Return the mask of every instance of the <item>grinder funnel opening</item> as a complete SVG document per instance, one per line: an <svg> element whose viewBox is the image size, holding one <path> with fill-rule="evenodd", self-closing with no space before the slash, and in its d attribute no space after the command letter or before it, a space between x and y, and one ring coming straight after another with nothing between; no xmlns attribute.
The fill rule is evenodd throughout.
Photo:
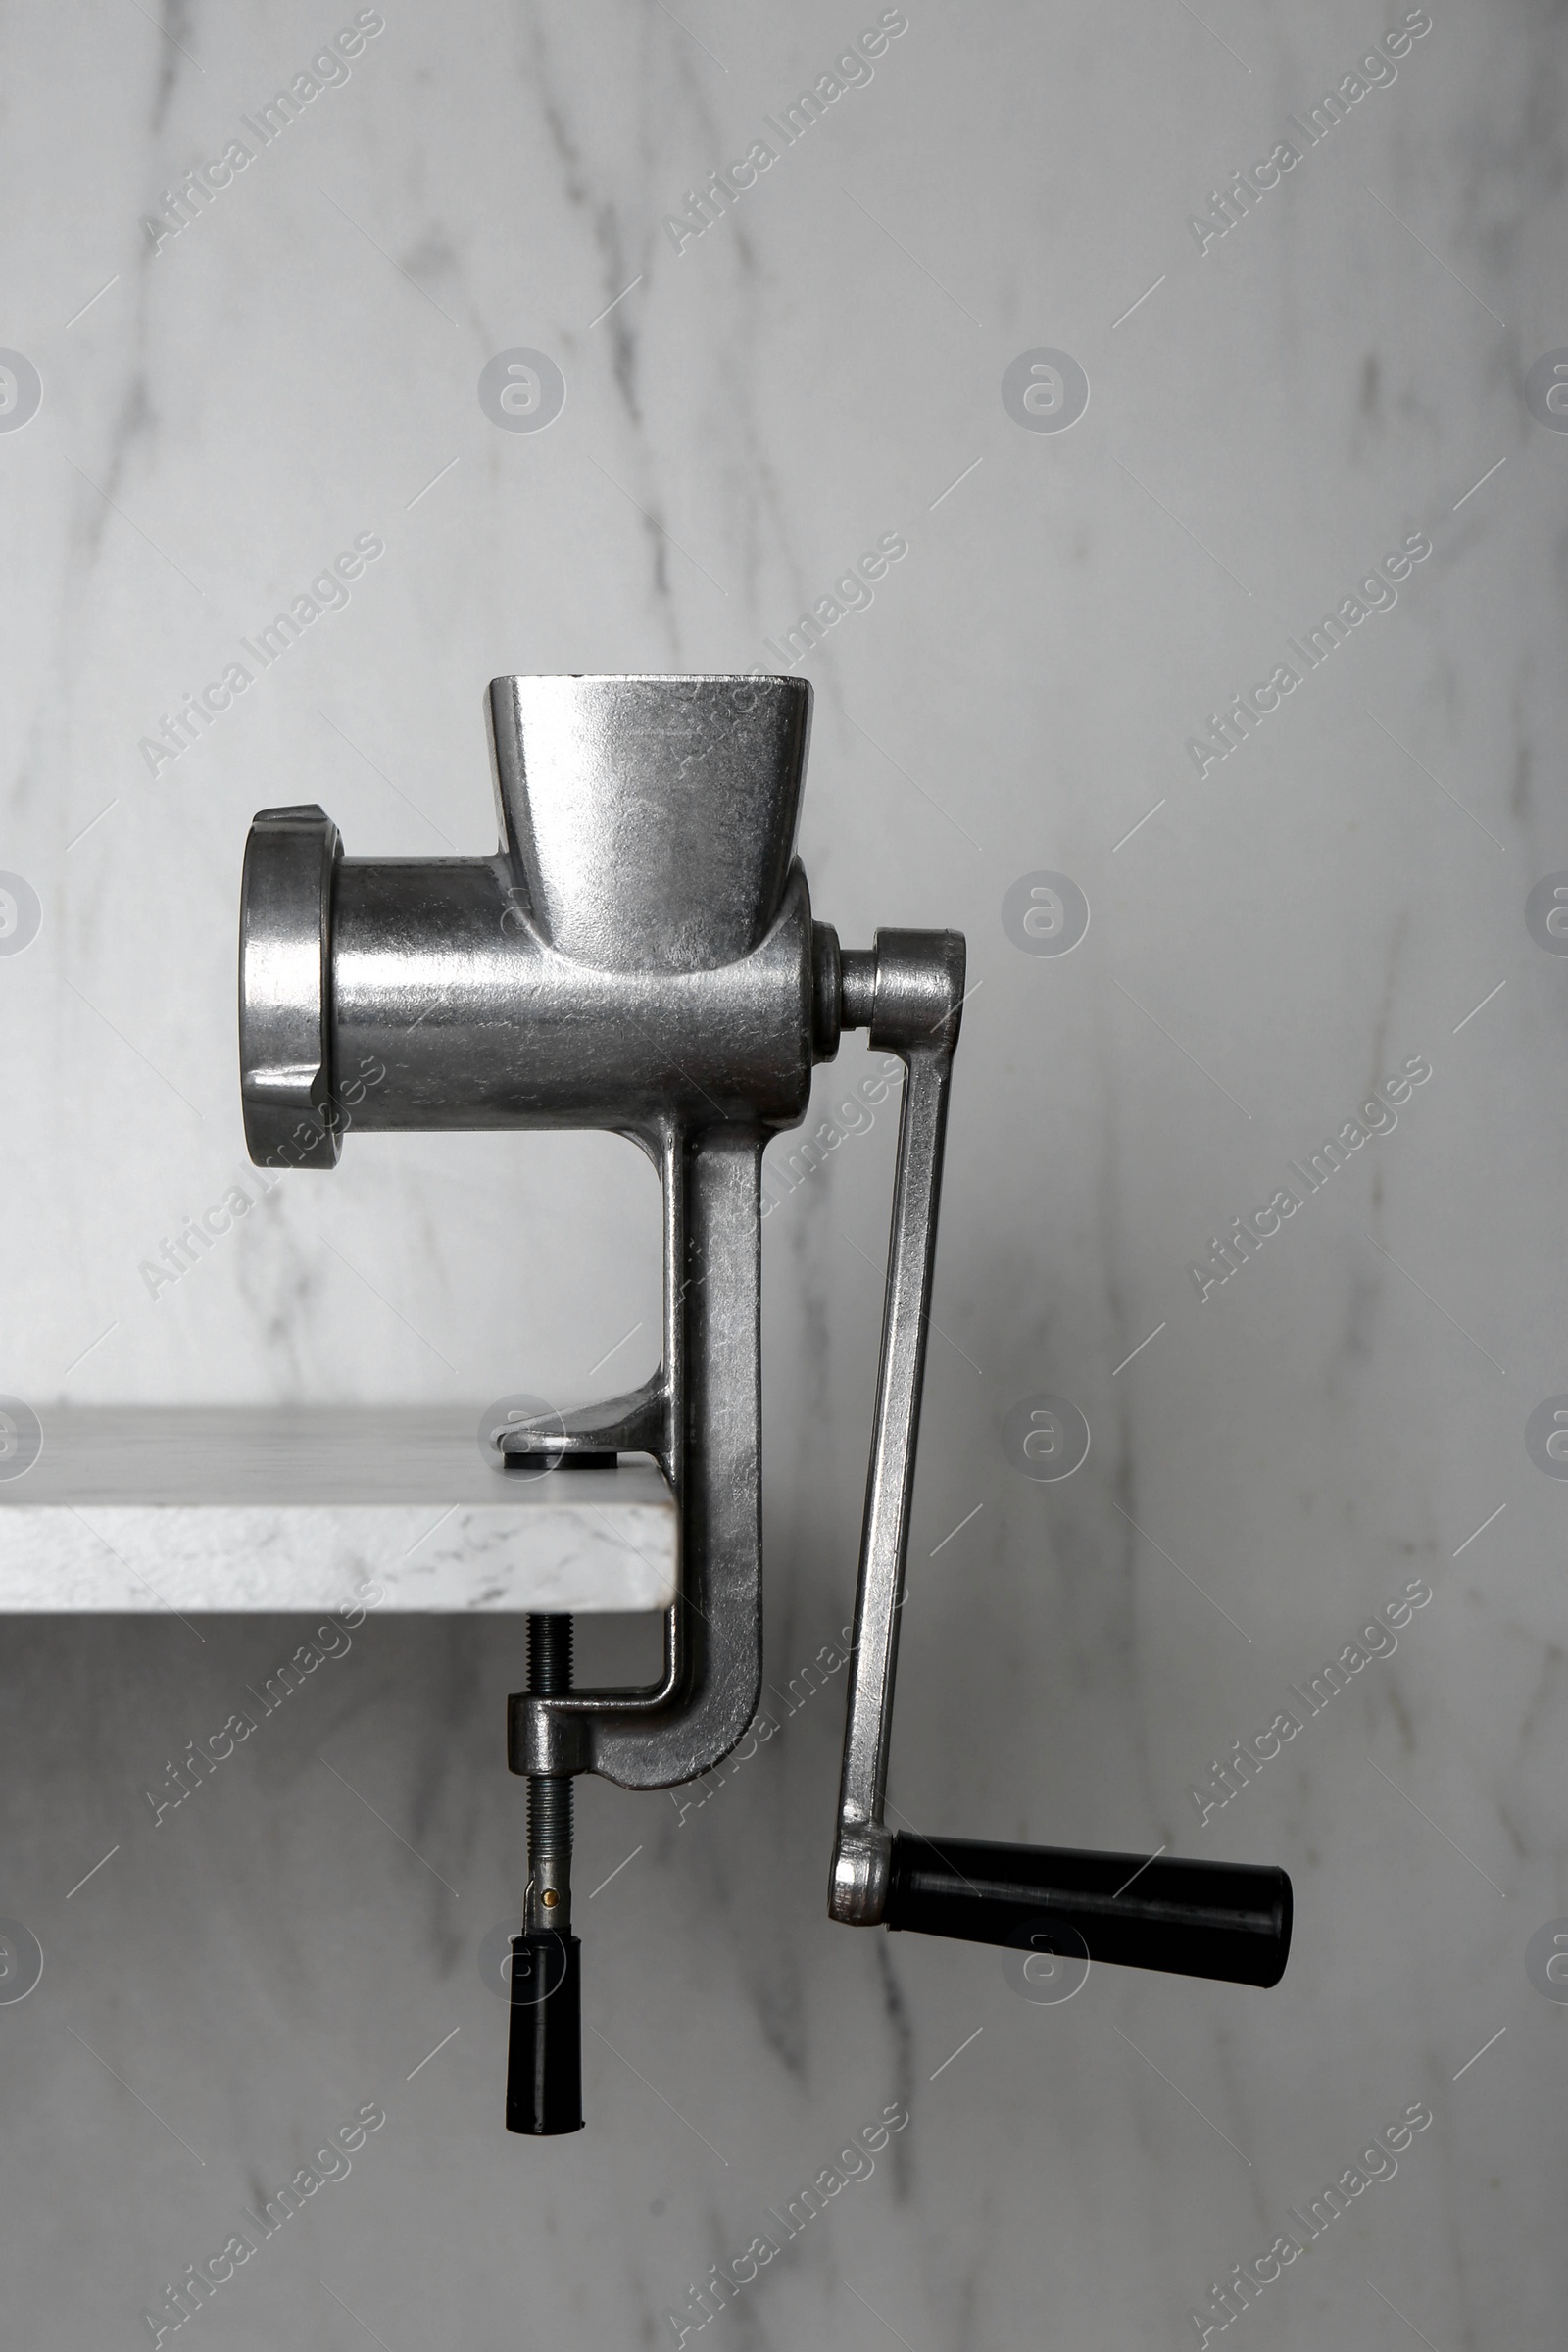
<svg viewBox="0 0 1568 2352"><path fill-rule="evenodd" d="M791 863L809 726L810 691L806 681L777 675L695 677L502 677L491 682L489 708L503 846L536 929L559 953L606 971L701 971L735 962L758 947L778 912Z"/></svg>

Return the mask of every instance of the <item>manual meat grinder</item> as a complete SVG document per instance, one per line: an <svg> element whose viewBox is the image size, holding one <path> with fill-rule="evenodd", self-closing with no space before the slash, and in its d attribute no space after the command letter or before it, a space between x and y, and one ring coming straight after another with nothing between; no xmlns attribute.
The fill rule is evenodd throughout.
<svg viewBox="0 0 1568 2352"><path fill-rule="evenodd" d="M662 1366L641 1390L542 1424L497 1427L497 1467L651 1453L680 1505L679 1575L659 1684L624 1690L574 1690L570 1617L529 1618L527 1690L510 1699L509 1763L530 1781L524 1931L513 1943L508 2130L545 2135L581 2128L579 1944L571 1930L572 1776L594 1771L628 1788L665 1788L707 1773L738 1743L758 1710L761 1662L760 1283L761 1156L769 1138L804 1119L814 1064L834 1058L843 1030L861 1028L906 1064L879 1377L860 1556L830 1912L835 1919L1266 1986L1284 1973L1293 1914L1289 1880L1277 1869L917 1838L884 1826L884 1792L951 1073L964 993L965 941L951 931L880 930L871 950L842 950L833 928L815 922L794 842L809 728L810 687L791 676L502 677L488 694L502 841L492 857L347 858L334 824L314 805L261 811L247 843L241 911L239 1054L247 1145L259 1164L335 1165L344 1118L336 1077L378 1061L387 1074L353 1110L360 1130L606 1128L637 1141L662 1171L663 1208Z"/></svg>

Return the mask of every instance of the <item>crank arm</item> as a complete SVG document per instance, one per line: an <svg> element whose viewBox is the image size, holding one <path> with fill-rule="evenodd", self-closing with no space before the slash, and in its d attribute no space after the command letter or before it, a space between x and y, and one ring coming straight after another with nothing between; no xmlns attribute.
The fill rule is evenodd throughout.
<svg viewBox="0 0 1568 2352"><path fill-rule="evenodd" d="M1093 1960L1267 1986L1280 1981L1293 1931L1290 1880L1278 1869L988 1843L891 1833L884 1823L885 1793L951 1075L963 997L964 948L956 934L883 931L852 985L869 996L870 1045L898 1054L906 1064L881 1351L855 1615L838 1824L829 1898L829 1915L845 1925L885 1927L1036 1950L1064 1948ZM845 1012L850 1019L851 956L845 956Z"/></svg>

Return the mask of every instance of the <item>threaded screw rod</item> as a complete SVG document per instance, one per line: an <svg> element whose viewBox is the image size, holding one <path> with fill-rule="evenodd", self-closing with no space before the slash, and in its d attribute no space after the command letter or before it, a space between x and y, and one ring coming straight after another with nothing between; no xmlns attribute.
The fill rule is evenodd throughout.
<svg viewBox="0 0 1568 2352"><path fill-rule="evenodd" d="M573 1787L570 1775L529 1775L528 1780L528 1846L529 1880L524 1922L525 1933L551 1929L564 1935L570 1931L570 1869L573 1834ZM569 1614L530 1614L528 1621L528 1690L530 1694L553 1695L571 1690L573 1676L573 1620Z"/></svg>

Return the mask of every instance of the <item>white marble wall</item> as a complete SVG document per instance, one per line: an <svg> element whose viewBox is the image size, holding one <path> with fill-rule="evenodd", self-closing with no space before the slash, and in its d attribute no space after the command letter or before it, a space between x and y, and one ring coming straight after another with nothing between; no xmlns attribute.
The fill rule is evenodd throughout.
<svg viewBox="0 0 1568 2352"><path fill-rule="evenodd" d="M319 799L357 852L483 851L494 841L480 692L495 671L747 668L884 533L908 550L806 662L819 697L802 845L819 912L857 943L879 921L962 925L970 946L893 1788L900 1815L930 1830L1282 1862L1297 1884L1296 1955L1271 1993L1103 1970L1063 2007L1014 1998L993 1952L836 1930L822 1910L840 1722L833 1685L700 1807L585 1789L579 1870L585 1934L588 2132L530 2145L502 2132L505 2017L477 1958L520 1889L521 1789L505 1775L501 1710L520 1642L490 1625L376 1621L156 1828L143 1791L301 1638L297 1624L13 1623L3 1644L1 1910L42 1945L43 1979L0 2019L8 2340L109 2346L150 2340L140 2314L363 2105L386 2123L168 2344L674 2344L668 2314L894 2101L911 2121L696 2342L962 2350L1197 2343L1188 2313L1411 2104L1434 2122L1213 2344L1538 2348L1561 2340L1564 2013L1526 1974L1530 1936L1568 1912L1566 1490L1526 1455L1528 1415L1568 1387L1561 1230L1565 963L1526 930L1526 894L1568 864L1561 770L1564 439L1526 370L1564 344L1564 33L1543 5L1432 6L1432 28L1204 252L1188 219L1404 16L1344 6L926 7L719 223L676 253L661 220L879 17L875 6L405 7L192 223L153 248L140 220L357 12L116 6L13 14L5 36L6 346L38 370L42 407L0 442L5 525L2 866L37 894L38 935L0 963L5 1391L30 1402L450 1398L578 1392L609 1348L623 1387L652 1364L658 1207L643 1162L610 1139L353 1139L331 1183L294 1178L156 1298L138 1267L244 1174L231 1004L239 858L258 806ZM849 1616L893 1136L882 1114L767 1220L768 1643L781 1685ZM1434 1598L1232 1805L1200 1827L1188 1787L1413 1579ZM1412 1056L1433 1074L1254 1257L1200 1302L1186 1264ZM1432 552L1238 748L1200 776L1187 740L1409 534ZM176 759L138 747L362 533L385 543L351 590ZM1077 1404L1094 1444L1070 1481L1026 1481L1003 1448L1007 1411L1043 1392ZM548 431L498 430L475 394L484 363L516 346L549 354L567 394ZM1093 920L1064 957L1020 953L1002 920L1008 888L1041 869L1072 877ZM1092 395L1070 431L1025 431L1000 397L1007 365L1040 347L1072 355ZM828 1110L869 1068L857 1040L820 1083Z"/></svg>

